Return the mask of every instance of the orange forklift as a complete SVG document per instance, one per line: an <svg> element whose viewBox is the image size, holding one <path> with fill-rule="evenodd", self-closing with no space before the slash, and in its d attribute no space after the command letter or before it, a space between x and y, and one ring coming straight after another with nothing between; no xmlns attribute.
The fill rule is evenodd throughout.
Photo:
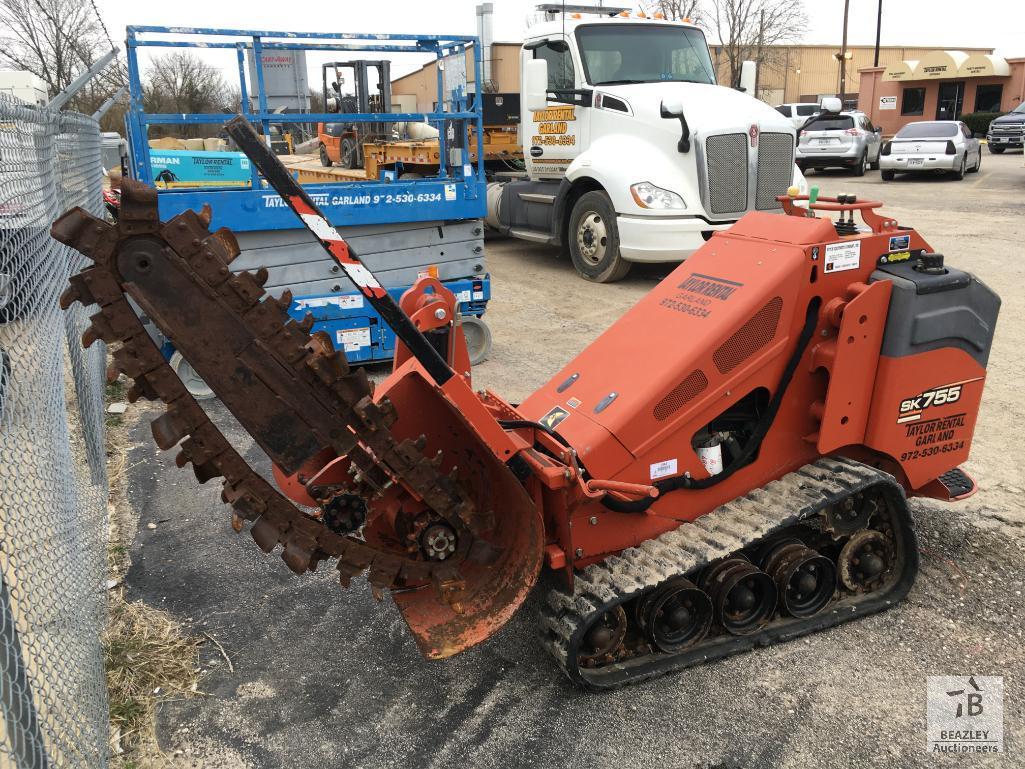
<svg viewBox="0 0 1025 769"><path fill-rule="evenodd" d="M331 62L322 64L322 94L325 112L342 115L357 113L391 113L391 95L390 62L386 60L354 60L345 62ZM322 166L330 167L336 163L346 169L364 168L364 143L389 138L388 123L357 123L340 118L338 122L318 124L319 155ZM342 73L351 69L354 94L342 94L342 87L346 81ZM377 79L376 94L370 95L369 72L376 69ZM331 75L331 81L329 86L329 71Z"/></svg>

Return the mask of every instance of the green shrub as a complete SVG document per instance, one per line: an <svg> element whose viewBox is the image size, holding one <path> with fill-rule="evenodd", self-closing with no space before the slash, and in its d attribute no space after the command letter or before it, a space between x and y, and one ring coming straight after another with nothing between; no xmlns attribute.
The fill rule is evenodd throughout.
<svg viewBox="0 0 1025 769"><path fill-rule="evenodd" d="M1006 113L998 112L977 112L973 113L962 114L960 118L976 136L985 136L992 120Z"/></svg>

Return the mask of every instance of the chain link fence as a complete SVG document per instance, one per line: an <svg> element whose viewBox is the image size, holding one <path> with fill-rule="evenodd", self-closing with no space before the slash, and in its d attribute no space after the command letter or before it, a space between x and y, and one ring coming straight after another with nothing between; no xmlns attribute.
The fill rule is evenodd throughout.
<svg viewBox="0 0 1025 769"><path fill-rule="evenodd" d="M80 307L62 313L57 302L70 274L82 267L79 254L49 238L49 226L60 213L75 205L102 216L101 138L97 122L85 116L30 107L0 96L0 768L107 767L108 713L100 636L104 625L107 524L103 389L106 353L101 342L83 350L80 340L89 318Z"/></svg>

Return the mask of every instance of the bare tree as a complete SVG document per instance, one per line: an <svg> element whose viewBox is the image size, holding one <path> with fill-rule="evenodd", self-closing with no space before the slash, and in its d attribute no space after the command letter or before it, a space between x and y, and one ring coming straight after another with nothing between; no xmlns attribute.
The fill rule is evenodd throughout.
<svg viewBox="0 0 1025 769"><path fill-rule="evenodd" d="M308 91L309 95L310 109L310 113L321 113L325 112L325 105L322 92L321 91L311 87Z"/></svg>
<svg viewBox="0 0 1025 769"><path fill-rule="evenodd" d="M645 12L649 14L661 14L665 19L674 21L688 19L695 23L699 23L702 15L700 5L700 0L650 0L641 4Z"/></svg>
<svg viewBox="0 0 1025 769"><path fill-rule="evenodd" d="M17 69L30 71L44 80L52 96L60 92L110 48L94 11L86 0L0 0L0 64Z"/></svg>
<svg viewBox="0 0 1025 769"><path fill-rule="evenodd" d="M150 113L202 113L237 112L240 108L240 91L228 86L222 76L220 70L207 64L195 54L189 51L173 51L153 59L146 75L143 91L144 110ZM182 136L207 136L211 130L210 125L185 125L181 126L154 126L154 133L174 134Z"/></svg>
<svg viewBox="0 0 1025 769"><path fill-rule="evenodd" d="M735 86L739 83L741 63L746 60L757 61L760 67L778 69L782 64L776 60L776 52L772 47L795 41L800 38L807 20L804 8L800 0L702 0L702 22L712 38L718 38L725 61L729 84Z"/></svg>
<svg viewBox="0 0 1025 769"><path fill-rule="evenodd" d="M0 0L0 66L32 72L44 81L51 97L58 94L110 50L111 44L93 7L87 0ZM119 59L109 65L78 92L69 107L90 115L127 81L127 72L123 59ZM105 115L102 124L103 130L121 130L124 107L116 107Z"/></svg>

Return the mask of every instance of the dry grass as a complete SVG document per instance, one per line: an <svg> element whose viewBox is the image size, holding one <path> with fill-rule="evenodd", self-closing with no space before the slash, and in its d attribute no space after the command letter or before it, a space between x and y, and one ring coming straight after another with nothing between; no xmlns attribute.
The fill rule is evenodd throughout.
<svg viewBox="0 0 1025 769"><path fill-rule="evenodd" d="M112 734L120 736L121 747L126 753L119 755L121 767L167 764L157 745L155 730L156 707L159 700L197 694L198 681L198 649L203 639L187 636L180 625L164 612L152 608L141 602L126 602L119 591L110 600L108 627L103 639Z"/></svg>
<svg viewBox="0 0 1025 769"><path fill-rule="evenodd" d="M107 627L103 637L110 717L113 769L144 769L170 767L170 759L159 749L155 729L156 710L160 700L197 695L199 669L198 650L204 639L189 635L169 614L139 602L126 602L122 588L109 591ZM137 518L129 506L125 487L128 469L128 431L134 420L133 409L123 415L106 414L107 462L110 490L110 540L108 548L109 579L119 584L130 566L129 549L137 528ZM119 380L107 386L106 403L125 400L124 379Z"/></svg>

